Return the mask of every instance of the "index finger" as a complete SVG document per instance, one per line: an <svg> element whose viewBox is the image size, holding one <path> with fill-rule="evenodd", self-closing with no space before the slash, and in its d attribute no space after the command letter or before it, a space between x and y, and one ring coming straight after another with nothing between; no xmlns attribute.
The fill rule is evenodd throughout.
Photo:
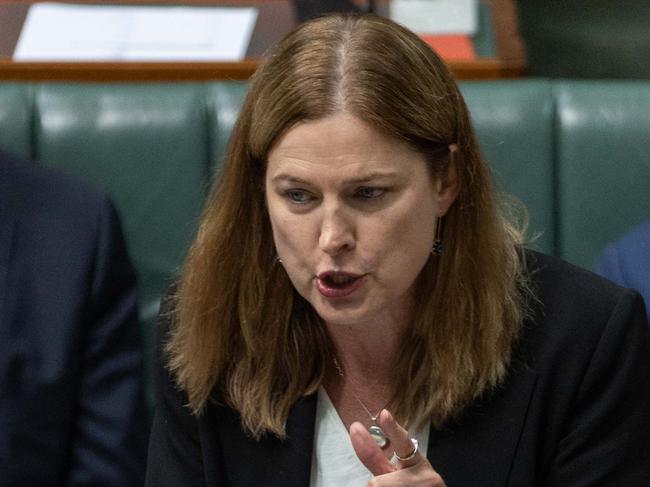
<svg viewBox="0 0 650 487"><path fill-rule="evenodd" d="M378 419L380 425L384 430L390 441L396 455L403 458L409 457L415 451L415 446L408 431L399 424L388 410L383 409ZM414 457L407 460L401 460L397 459L401 468L406 468L416 464L423 458L419 452L415 452Z"/></svg>
<svg viewBox="0 0 650 487"><path fill-rule="evenodd" d="M354 449L359 459L370 472L375 476L381 475L395 471L396 467L390 462L374 439L370 435L367 429L360 422L353 422L349 428L350 438Z"/></svg>

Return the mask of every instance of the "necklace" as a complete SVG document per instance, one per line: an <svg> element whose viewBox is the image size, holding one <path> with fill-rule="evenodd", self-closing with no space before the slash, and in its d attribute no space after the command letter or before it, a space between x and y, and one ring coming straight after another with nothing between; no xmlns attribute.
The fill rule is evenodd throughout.
<svg viewBox="0 0 650 487"><path fill-rule="evenodd" d="M373 424L368 428L368 432L379 447L383 449L390 443L384 431L379 425L377 421L378 417L381 412L388 404L388 402L378 410L374 416L365 404L354 391L352 388L350 391L355 398L369 416ZM335 356L333 362L338 374L342 378L344 378L344 371Z"/></svg>

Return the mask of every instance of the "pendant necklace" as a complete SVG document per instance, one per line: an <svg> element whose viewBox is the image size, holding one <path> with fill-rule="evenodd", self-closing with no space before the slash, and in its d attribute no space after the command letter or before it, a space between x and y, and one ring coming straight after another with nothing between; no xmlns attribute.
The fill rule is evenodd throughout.
<svg viewBox="0 0 650 487"><path fill-rule="evenodd" d="M350 391L355 398L369 416L373 424L368 428L368 432L379 447L383 449L390 443L384 431L379 425L377 421L380 413L386 407L390 401L385 404L377 413L373 415L362 400L356 394L352 388ZM338 374L342 378L344 378L344 371L335 356L333 362Z"/></svg>

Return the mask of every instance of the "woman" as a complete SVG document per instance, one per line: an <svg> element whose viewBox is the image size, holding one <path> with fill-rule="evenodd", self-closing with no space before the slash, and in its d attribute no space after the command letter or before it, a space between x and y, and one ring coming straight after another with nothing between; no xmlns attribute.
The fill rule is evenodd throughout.
<svg viewBox="0 0 650 487"><path fill-rule="evenodd" d="M650 470L647 445L650 441L648 340L640 297L559 261L521 249L521 235L499 213L486 167L480 155L463 99L443 62L413 34L390 21L370 16L330 16L302 25L280 43L254 77L232 138L223 171L211 196L179 284L166 303L161 322L162 347L157 410L150 445L148 485L270 486L539 485L646 485Z"/></svg>

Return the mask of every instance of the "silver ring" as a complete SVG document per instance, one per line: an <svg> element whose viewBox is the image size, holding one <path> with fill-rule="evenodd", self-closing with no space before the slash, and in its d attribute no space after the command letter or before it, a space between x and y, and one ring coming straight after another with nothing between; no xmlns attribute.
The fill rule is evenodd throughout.
<svg viewBox="0 0 650 487"><path fill-rule="evenodd" d="M406 461L410 460L414 458L418 451L418 440L411 438L411 441L413 445L413 450L409 455L405 457L400 457L394 450L394 454L397 460L402 461Z"/></svg>

